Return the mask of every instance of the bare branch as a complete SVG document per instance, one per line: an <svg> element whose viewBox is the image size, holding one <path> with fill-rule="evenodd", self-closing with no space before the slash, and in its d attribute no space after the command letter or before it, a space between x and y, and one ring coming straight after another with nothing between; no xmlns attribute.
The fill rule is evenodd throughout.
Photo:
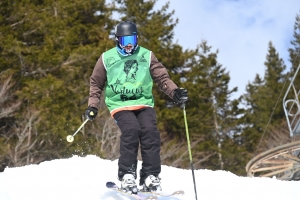
<svg viewBox="0 0 300 200"><path fill-rule="evenodd" d="M18 125L15 126L14 134L18 139L17 143L14 148L13 147L10 151L9 156L11 159L11 166L21 166L27 164L29 164L35 162L35 160L31 153L32 149L36 148L38 140L36 139L37 135L36 131L34 127L39 121L38 116L39 116L39 112L32 109L28 109L27 115L24 117L23 121L18 122Z"/></svg>
<svg viewBox="0 0 300 200"><path fill-rule="evenodd" d="M14 84L14 82L11 82L11 76L10 76L1 84L0 85L0 119L2 118L11 117L13 112L15 112L19 107L21 103L22 102L14 102L13 99L13 95L10 94L10 90Z"/></svg>

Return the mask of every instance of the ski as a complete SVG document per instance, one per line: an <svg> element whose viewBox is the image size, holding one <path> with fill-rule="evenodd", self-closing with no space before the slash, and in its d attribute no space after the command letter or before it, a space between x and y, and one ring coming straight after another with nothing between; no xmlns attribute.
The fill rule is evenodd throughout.
<svg viewBox="0 0 300 200"><path fill-rule="evenodd" d="M149 192L143 191L139 191L139 193L146 194L152 194L157 196L168 197L177 197L181 196L185 194L183 190L176 190L178 191L171 192L157 191Z"/></svg>
<svg viewBox="0 0 300 200"><path fill-rule="evenodd" d="M139 192L136 194L129 193L125 192L118 187L114 182L107 182L106 185L107 188L121 193L125 195L131 196L137 199L138 200L157 200L157 198L154 194L150 193L145 193L143 194Z"/></svg>

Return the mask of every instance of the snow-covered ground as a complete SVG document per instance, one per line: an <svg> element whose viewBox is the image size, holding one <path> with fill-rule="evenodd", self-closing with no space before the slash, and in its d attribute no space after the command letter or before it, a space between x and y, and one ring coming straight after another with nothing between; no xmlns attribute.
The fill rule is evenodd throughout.
<svg viewBox="0 0 300 200"><path fill-rule="evenodd" d="M113 161L105 160L95 156L92 155L84 157L79 157L75 156L69 159L62 159L44 162L38 165L32 165L15 168L6 168L4 172L0 174L0 200L96 200L131 199L129 198L120 198L113 192L105 187L106 181L113 181L118 182L116 177L117 173L117 160ZM281 181L269 178L256 178L240 177L226 171L196 170L195 171L198 200L296 200L300 200L300 182L292 181ZM189 200L194 200L195 196L192 175L191 171L166 166L162 166L162 171L161 175L163 191L171 191L179 189L185 191L185 195L180 199ZM139 161L139 168L141 164Z"/></svg>

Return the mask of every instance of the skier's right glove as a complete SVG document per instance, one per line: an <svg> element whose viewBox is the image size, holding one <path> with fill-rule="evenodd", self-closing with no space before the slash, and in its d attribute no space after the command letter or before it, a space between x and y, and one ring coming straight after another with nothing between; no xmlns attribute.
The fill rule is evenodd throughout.
<svg viewBox="0 0 300 200"><path fill-rule="evenodd" d="M174 90L174 92L173 101L177 104L181 103L185 103L188 99L188 96L187 89L182 88L178 88Z"/></svg>
<svg viewBox="0 0 300 200"><path fill-rule="evenodd" d="M87 118L92 121L93 120L96 118L98 111L98 109L94 107L88 107L85 112L85 114L86 118Z"/></svg>

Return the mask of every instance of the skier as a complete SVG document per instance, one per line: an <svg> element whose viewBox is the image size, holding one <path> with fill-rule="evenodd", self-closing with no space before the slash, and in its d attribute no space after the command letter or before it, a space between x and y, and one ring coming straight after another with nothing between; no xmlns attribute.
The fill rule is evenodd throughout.
<svg viewBox="0 0 300 200"><path fill-rule="evenodd" d="M113 48L103 53L98 60L90 78L90 88L88 106L85 112L86 117L90 120L94 120L97 115L101 92L105 89L105 101L106 105L121 131L120 146L120 155L118 163L118 177L121 182L121 188L129 192L137 193L137 187L135 181L137 177L137 157L139 145L141 145L142 165L140 172L140 185L146 191L152 191L161 190L159 175L161 171L160 148L160 134L156 125L156 114L154 108L154 101L152 91L153 81L158 85L160 89L176 103L182 103L188 100L187 90L177 86L170 78L165 67L158 61L153 52L138 45L138 31L136 25L130 21L122 21L115 28L115 35L116 47Z"/></svg>

